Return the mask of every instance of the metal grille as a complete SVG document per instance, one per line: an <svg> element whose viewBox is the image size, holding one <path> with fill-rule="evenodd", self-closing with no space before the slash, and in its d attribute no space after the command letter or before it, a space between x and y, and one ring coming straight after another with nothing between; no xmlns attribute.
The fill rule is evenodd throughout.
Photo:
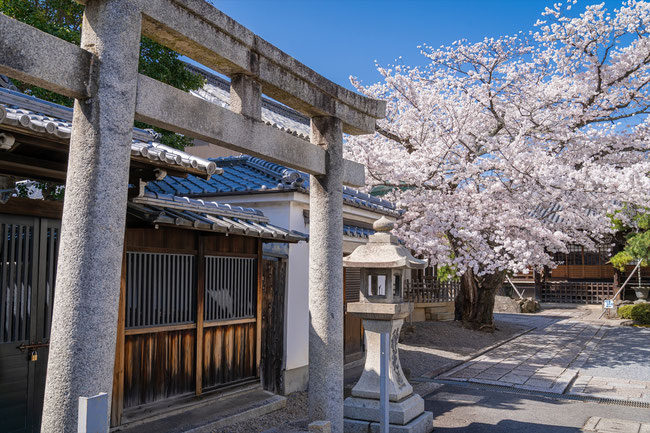
<svg viewBox="0 0 650 433"><path fill-rule="evenodd" d="M256 259L252 258L223 257L218 256L205 256L205 287L204 320L208 321L229 320L245 318L254 318L256 311L256 290L257 286L256 269Z"/></svg>
<svg viewBox="0 0 650 433"><path fill-rule="evenodd" d="M131 252L127 252L126 305L126 328L159 326L192 323L196 321L196 300L195 255Z"/></svg>
<svg viewBox="0 0 650 433"><path fill-rule="evenodd" d="M0 233L2 237L0 245L0 342L7 342L29 340L30 313L32 290L32 273L34 246L34 226L22 224L0 224Z"/></svg>

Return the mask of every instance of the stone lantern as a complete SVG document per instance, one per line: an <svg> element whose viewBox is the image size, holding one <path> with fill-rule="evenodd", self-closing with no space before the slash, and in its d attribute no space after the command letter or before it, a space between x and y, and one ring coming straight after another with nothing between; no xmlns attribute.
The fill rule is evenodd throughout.
<svg viewBox="0 0 650 433"><path fill-rule="evenodd" d="M370 236L367 244L358 247L348 256L343 259L344 267L359 268L361 277L360 302L347 303L347 312L362 319L366 340L366 360L363 373L344 404L344 432L379 432L379 424L386 409L380 404L382 349L380 340L384 339L384 357L388 378L383 380L388 402L389 432L427 433L432 432L433 413L424 411L424 399L415 393L405 377L399 360L398 343L400 331L404 321L413 309L413 304L404 301L403 292L405 281L410 278L410 269L421 269L426 267L426 262L413 257L407 249L398 243L397 238L390 233L394 225L389 219L383 217L374 223L375 234Z"/></svg>

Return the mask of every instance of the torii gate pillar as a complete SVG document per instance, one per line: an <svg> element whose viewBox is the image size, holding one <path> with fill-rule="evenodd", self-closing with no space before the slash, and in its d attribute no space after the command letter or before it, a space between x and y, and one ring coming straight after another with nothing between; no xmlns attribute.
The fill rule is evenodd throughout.
<svg viewBox="0 0 650 433"><path fill-rule="evenodd" d="M135 107L141 25L141 14L132 0L88 0L85 7L81 46L95 55L89 79L91 98L75 101L64 205L49 355L41 432L77 432L78 396L89 397L112 390L119 292L123 248L131 142Z"/></svg>
<svg viewBox="0 0 650 433"><path fill-rule="evenodd" d="M342 180L343 176L342 133L342 121L333 117L317 117L311 119L311 142L326 149L326 176L311 176L310 181L309 301L310 323L309 338L309 416L311 421L322 420L330 420L333 433L343 433L343 427L343 252Z"/></svg>

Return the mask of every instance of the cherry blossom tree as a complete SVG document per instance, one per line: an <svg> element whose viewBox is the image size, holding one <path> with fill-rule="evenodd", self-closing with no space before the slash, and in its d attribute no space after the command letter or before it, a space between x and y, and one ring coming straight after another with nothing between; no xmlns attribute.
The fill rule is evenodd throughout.
<svg viewBox="0 0 650 433"><path fill-rule="evenodd" d="M369 187L381 187L405 211L395 231L413 250L428 255L435 264L454 266L462 276L456 311L465 324L475 329L492 330L494 297L508 272L520 272L552 265L553 252L566 252L568 243L593 247L611 233L610 215L624 203L642 206L650 203L649 119L650 43L650 3L631 0L610 12L602 5L587 6L581 14L575 14L575 1L547 8L530 32L472 43L463 40L438 48L420 46L426 67L410 67L399 64L379 69L384 81L365 87L352 78L359 91L371 97L387 100L387 118L378 122L375 135L349 137L346 146L347 156L366 164Z"/></svg>

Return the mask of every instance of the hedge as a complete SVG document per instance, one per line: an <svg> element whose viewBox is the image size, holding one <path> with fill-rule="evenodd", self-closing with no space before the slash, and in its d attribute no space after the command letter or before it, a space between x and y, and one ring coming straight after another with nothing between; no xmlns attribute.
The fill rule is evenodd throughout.
<svg viewBox="0 0 650 433"><path fill-rule="evenodd" d="M644 303L642 304L627 305L621 306L618 310L618 314L621 318L633 320L635 323L643 325L650 325L650 303Z"/></svg>

